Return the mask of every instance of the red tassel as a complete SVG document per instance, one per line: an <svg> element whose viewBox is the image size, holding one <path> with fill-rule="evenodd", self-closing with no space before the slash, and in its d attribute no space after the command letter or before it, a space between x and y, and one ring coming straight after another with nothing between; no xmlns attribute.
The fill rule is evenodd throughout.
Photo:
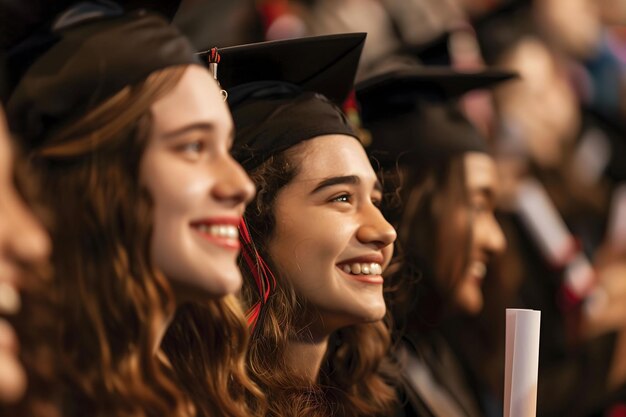
<svg viewBox="0 0 626 417"><path fill-rule="evenodd" d="M217 47L212 47L214 48L211 48L209 53L207 57L207 60L209 64L217 64L220 62L221 58Z"/></svg>
<svg viewBox="0 0 626 417"><path fill-rule="evenodd" d="M239 227L240 237L243 242L242 249L243 258L253 277L259 293L260 300L253 305L246 313L248 324L253 332L260 314L262 306L268 301L272 288L276 286L276 280L274 275L269 267L255 248L250 234L244 219L242 218Z"/></svg>

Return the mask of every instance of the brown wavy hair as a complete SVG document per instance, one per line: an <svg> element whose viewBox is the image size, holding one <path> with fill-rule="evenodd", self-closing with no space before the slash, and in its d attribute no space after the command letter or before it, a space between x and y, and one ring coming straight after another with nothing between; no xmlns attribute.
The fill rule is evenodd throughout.
<svg viewBox="0 0 626 417"><path fill-rule="evenodd" d="M437 164L425 164L409 167L400 166L385 173L385 201L383 205L385 217L399 230L396 245L396 255L386 275L393 290L387 292L387 300L394 317L394 325L405 328L407 318L421 329L439 324L451 307L450 300L468 263L471 238L470 218L468 202L463 154ZM463 210L465 228L460 236L458 230L450 228L450 219L456 210Z"/></svg>
<svg viewBox="0 0 626 417"><path fill-rule="evenodd" d="M167 280L151 262L152 204L150 193L138 182L140 162L151 132L153 103L176 87L187 67L179 66L155 72L139 84L127 87L86 115L59 132L33 153L32 159L35 166L43 172L43 200L53 211L57 227L51 231L54 244L52 259L55 274L54 293L59 312L55 341L62 384L56 397L64 416L183 417L200 415L214 404L235 409L237 400L228 386L229 381L246 381L246 376L238 362L244 360L245 337L235 337L232 343L216 339L212 345L188 344L189 340L202 339L212 334L227 333L226 327L232 327L234 335L243 333L238 306L228 299L206 302L211 319L202 323L201 331L180 341L179 352L189 357L199 356L198 380L203 380L204 396L200 398L187 391L178 371L163 363L155 353L159 346L163 326L175 313L176 305L173 292ZM194 350L204 346L216 349L217 357L211 356L213 352Z"/></svg>
<svg viewBox="0 0 626 417"><path fill-rule="evenodd" d="M313 318L303 319L302 311L306 311L306 300L300 298L287 278L279 275L266 248L275 228L274 205L277 193L299 173L292 148L271 157L249 174L257 188L256 198L246 210L245 216L254 246L276 277L276 285L266 303L262 307L254 329L248 356L251 377L259 384L266 394L269 407L268 416L382 416L391 414L396 401L395 388L381 370L388 351L390 336L387 325L382 321L351 326L338 330L331 335L326 354L317 381L313 384L292 372L285 359L288 342L294 337L306 338L307 326ZM241 262L244 279L243 296L246 306L252 306L261 299L251 270L245 262Z"/></svg>

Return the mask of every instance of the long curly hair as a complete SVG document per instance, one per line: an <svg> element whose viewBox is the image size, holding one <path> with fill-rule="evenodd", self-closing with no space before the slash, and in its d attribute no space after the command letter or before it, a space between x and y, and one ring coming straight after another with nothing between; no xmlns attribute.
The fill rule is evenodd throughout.
<svg viewBox="0 0 626 417"><path fill-rule="evenodd" d="M394 324L403 329L409 320L420 328L438 325L451 308L450 300L469 261L471 234L471 214L469 210L463 154L443 161L410 167L400 166L385 172L385 200L383 206L385 216L397 229L396 255L386 275L393 290L387 292L387 300L394 317ZM461 234L452 225L451 219L461 216L465 228Z"/></svg>
<svg viewBox="0 0 626 417"><path fill-rule="evenodd" d="M256 198L246 210L245 217L255 249L276 277L276 284L266 303L262 306L254 327L248 357L251 376L266 393L270 416L376 416L389 415L396 401L396 396L392 381L383 374L382 369L390 342L388 326L383 321L346 327L331 334L326 354L317 381L313 383L293 373L286 361L286 353L290 338L307 338L307 321L315 318L303 318L307 302L297 294L287 278L279 275L266 248L275 228L274 205L277 193L296 176L298 167L292 148L271 157L249 174L257 188ZM240 261L244 279L242 295L247 307L251 307L261 300L251 267L247 262Z"/></svg>
<svg viewBox="0 0 626 417"><path fill-rule="evenodd" d="M151 106L176 86L187 67L179 66L155 72L139 84L127 87L77 121L58 132L32 155L33 164L43 173L43 202L53 210L56 226L51 230L54 245L52 260L55 276L53 290L59 313L55 338L57 360L62 382L58 398L63 416L184 417L202 415L210 402L235 409L231 403L237 401L228 387L230 381L246 381L246 376L238 362L243 360L245 345L233 345L245 341L245 337L236 337L233 344L217 339L210 345L190 344L188 340L201 339L213 334L228 333L226 327L233 326L233 334L241 334L243 325L236 317L242 314L235 303L226 299L207 302L212 316L201 328L202 332L189 336L180 342L180 353L189 357L198 356L203 366L195 369L205 380L203 397L192 396L178 377L179 373L156 355L162 334L163 324L175 314L176 302L168 281L151 262L152 202L149 192L138 182L140 162L152 130ZM209 352L195 351L200 345L216 349L216 358Z"/></svg>

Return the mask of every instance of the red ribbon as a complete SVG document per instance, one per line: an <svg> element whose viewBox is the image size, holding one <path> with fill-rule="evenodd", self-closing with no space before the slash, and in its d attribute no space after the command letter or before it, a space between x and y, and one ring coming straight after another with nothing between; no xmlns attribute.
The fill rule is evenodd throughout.
<svg viewBox="0 0 626 417"><path fill-rule="evenodd" d="M270 268L258 252L253 242L246 223L242 217L239 227L240 237L243 243L242 248L242 256L256 283L260 298L246 313L248 325L253 332L257 322L262 308L267 302L271 293L272 288L276 286L276 279Z"/></svg>

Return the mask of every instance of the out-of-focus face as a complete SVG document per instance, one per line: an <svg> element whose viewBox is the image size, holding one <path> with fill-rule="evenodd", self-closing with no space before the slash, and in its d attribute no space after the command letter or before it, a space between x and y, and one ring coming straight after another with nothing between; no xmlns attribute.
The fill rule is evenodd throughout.
<svg viewBox="0 0 626 417"><path fill-rule="evenodd" d="M314 322L311 327L312 332L328 333L342 327L382 319L386 310L383 294L383 271L390 261L396 236L395 230L383 217L377 206L382 198L380 185L363 148L356 139L343 135L326 135L303 142L295 148L299 170L295 178L278 193L274 207L276 226L268 246L269 255L283 278L289 281L312 310L305 313L317 313L321 319Z"/></svg>
<svg viewBox="0 0 626 417"><path fill-rule="evenodd" d="M535 3L539 20L543 25L546 32L565 52L580 58L589 57L598 47L601 35L601 9L598 0L542 0Z"/></svg>
<svg viewBox="0 0 626 417"><path fill-rule="evenodd" d="M198 66L189 66L174 90L155 103L152 109L154 120L153 132L141 161L141 180L150 192L154 206L154 225L152 239L152 255L154 264L171 282L180 300L209 296L218 297L235 292L240 288L242 280L236 261L239 252L238 225L246 204L254 196L254 186L241 167L232 158L229 153L233 136L233 122L216 83L205 69Z"/></svg>
<svg viewBox="0 0 626 417"><path fill-rule="evenodd" d="M497 175L495 161L485 153L471 152L464 156L465 173L470 212L469 218L470 226L470 245L468 265L462 276L454 288L453 300L457 309L467 314L477 314L482 310L483 304L482 283L486 274L489 262L492 257L503 252L506 246L506 241L503 233L494 215L494 211L497 188Z"/></svg>
<svg viewBox="0 0 626 417"><path fill-rule="evenodd" d="M0 107L0 315L15 313L20 306L18 291L24 266L43 261L49 255L50 245L48 237L16 190L14 183L11 145L5 122L3 111ZM25 374L18 360L18 342L13 329L5 320L0 318L0 402L9 402L17 400L23 392L26 386Z"/></svg>
<svg viewBox="0 0 626 417"><path fill-rule="evenodd" d="M622 0L598 0L603 20L605 23L613 25L626 25L626 3Z"/></svg>
<svg viewBox="0 0 626 417"><path fill-rule="evenodd" d="M536 39L527 39L520 42L501 64L507 68L520 73L519 79L504 84L496 89L496 96L499 114L508 131L512 132L521 146L527 151L529 157L539 166L549 168L557 166L563 161L564 150L575 139L580 123L580 115L577 100L564 71L561 70L555 58L543 43Z"/></svg>

